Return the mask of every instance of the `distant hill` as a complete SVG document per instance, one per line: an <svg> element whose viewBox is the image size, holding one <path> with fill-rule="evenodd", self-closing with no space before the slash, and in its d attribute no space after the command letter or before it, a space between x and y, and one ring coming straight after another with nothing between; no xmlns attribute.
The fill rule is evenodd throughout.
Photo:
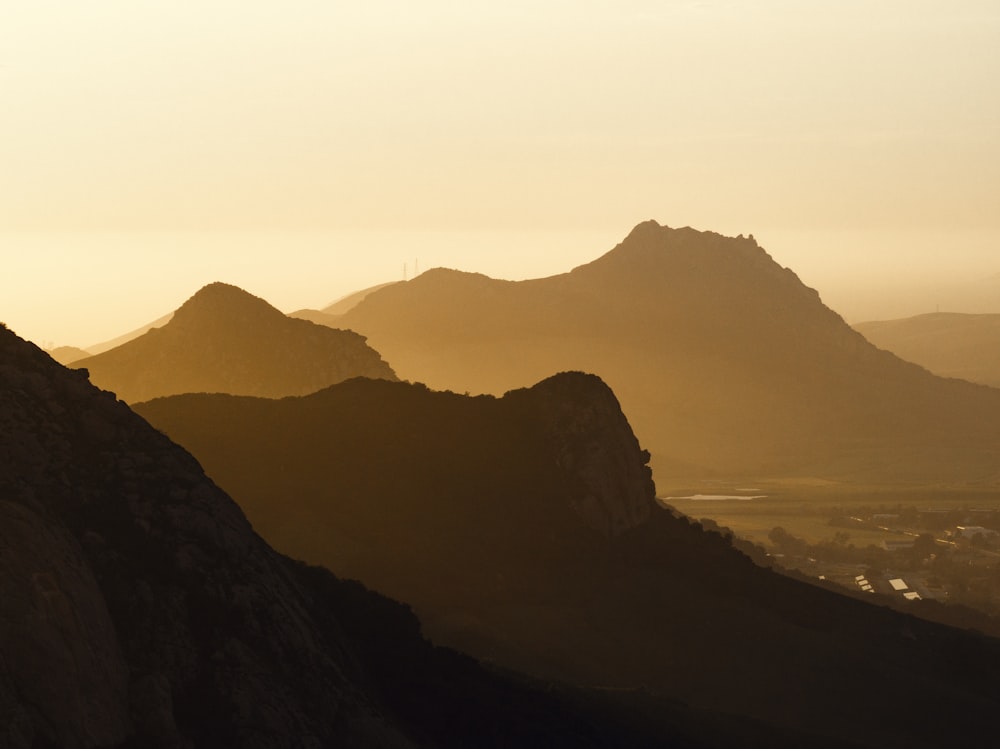
<svg viewBox="0 0 1000 749"><path fill-rule="evenodd" d="M97 355L122 345L143 335L152 329L162 327L170 321L174 313L172 312L161 317L154 321L115 338L86 347L91 355Z"/></svg>
<svg viewBox="0 0 1000 749"><path fill-rule="evenodd" d="M338 327L339 316L350 310L374 292L400 282L386 282L344 296L321 310L303 309L289 313L290 317L308 320L315 323L334 327Z"/></svg>
<svg viewBox="0 0 1000 749"><path fill-rule="evenodd" d="M77 360L91 356L91 352L76 347L68 346L62 346L47 351L51 357L61 364L69 364Z"/></svg>
<svg viewBox="0 0 1000 749"><path fill-rule="evenodd" d="M346 295L320 310L322 312L329 315L334 315L343 314L354 307L366 298L372 293L381 289L395 285L399 281L393 281L380 284Z"/></svg>
<svg viewBox="0 0 1000 749"><path fill-rule="evenodd" d="M1000 698L1000 641L935 625L778 575L754 565L725 539L657 506L644 454L610 390L592 374L564 373L499 398L430 391L422 385L357 379L303 397L275 400L217 395L178 395L137 405L138 412L197 456L208 472L241 503L255 527L278 548L412 603L434 641L451 645L498 664L552 678L617 690L641 689L652 698L680 699L699 709L729 713L776 728L775 735L759 743L746 735L732 746L771 746L777 735L801 746L850 745L877 747L935 747L955 741L973 746L992 730L992 707Z"/></svg>
<svg viewBox="0 0 1000 749"><path fill-rule="evenodd" d="M937 375L958 378L1000 388L1000 314L931 313L903 319L859 323L853 327L876 346L891 352L903 359L920 365Z"/></svg>
<svg viewBox="0 0 1000 749"><path fill-rule="evenodd" d="M107 352L75 362L74 366L88 369L93 384L112 391L129 403L165 395L188 392L221 392L276 397L313 392L331 384L356 376L396 379L392 370L359 334L289 318L263 300L233 286L217 283L204 287L173 314L168 323Z"/></svg>
<svg viewBox="0 0 1000 749"><path fill-rule="evenodd" d="M482 275L439 268L374 292L334 323L359 332L392 363L401 377L460 392L503 393L564 369L598 373L614 390L661 476L812 476L864 482L929 481L997 483L1000 479L1000 393L960 382L945 381L872 346L831 310L789 270L778 266L754 239L663 227L651 221L638 225L621 244L599 259L558 276L521 282L495 280Z"/></svg>

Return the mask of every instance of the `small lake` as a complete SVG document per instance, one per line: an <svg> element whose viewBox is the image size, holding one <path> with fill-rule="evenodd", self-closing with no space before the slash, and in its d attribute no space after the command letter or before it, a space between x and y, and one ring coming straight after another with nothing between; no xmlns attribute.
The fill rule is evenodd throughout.
<svg viewBox="0 0 1000 749"><path fill-rule="evenodd" d="M683 500L702 501L749 501L757 499L764 499L768 495L755 495L751 496L737 495L696 494L688 496L673 496L661 498L665 501Z"/></svg>

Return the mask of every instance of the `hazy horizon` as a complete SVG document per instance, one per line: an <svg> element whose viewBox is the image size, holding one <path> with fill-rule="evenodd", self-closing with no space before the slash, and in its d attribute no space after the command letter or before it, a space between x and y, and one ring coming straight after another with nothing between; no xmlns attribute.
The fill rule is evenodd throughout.
<svg viewBox="0 0 1000 749"><path fill-rule="evenodd" d="M631 224L618 232L453 232L197 233L56 235L28 234L5 238L11 248L21 253L19 274L0 277L4 307L0 317L14 332L45 347L68 345L85 348L119 336L171 312L202 287L216 280L236 285L289 313L302 308L321 309L346 294L388 281L402 280L435 267L446 267L514 281L565 273L608 252L631 231ZM983 252L981 260L963 269L935 269L925 261L895 267L889 257L853 252L853 265L795 251L803 236L793 233L779 237L778 247L759 235L755 237L778 263L791 268L807 286L817 289L823 301L850 322L898 318L931 312L1000 313L1000 264ZM851 255L852 236L831 233L820 240L830 252ZM883 240L912 244L920 239L905 234ZM716 227L693 227L716 232Z"/></svg>
<svg viewBox="0 0 1000 749"><path fill-rule="evenodd" d="M747 6L721 1L461 4L384 1L349 7L306 0L290 8L273 3L218 0L195 5L104 0L79 4L49 1L13 4L0 29L0 92L6 104L0 131L1 320L35 342L87 346L152 321L215 279L240 285L285 310L322 306L344 293L403 276L403 263L452 267L515 280L561 273L604 254L644 219L733 235L752 233L779 264L789 267L849 321L934 311L974 297L940 290L1000 274L1000 90L1000 8L987 0L865 3L853 0L823 8L773 0Z"/></svg>

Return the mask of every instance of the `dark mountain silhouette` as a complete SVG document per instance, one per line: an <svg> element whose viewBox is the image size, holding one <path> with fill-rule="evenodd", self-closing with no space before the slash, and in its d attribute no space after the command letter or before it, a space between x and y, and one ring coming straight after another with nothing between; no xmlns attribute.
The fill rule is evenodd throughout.
<svg viewBox="0 0 1000 749"><path fill-rule="evenodd" d="M73 363L88 370L95 385L112 391L128 403L183 392L221 392L276 397L313 392L326 386L356 376L396 379L392 370L359 334L288 318L265 301L227 284L215 283L205 287L178 309L168 323L110 351Z"/></svg>
<svg viewBox="0 0 1000 749"><path fill-rule="evenodd" d="M38 349L0 326L0 747L352 747L725 747L750 737L749 746L802 746L802 738L777 735L767 727L648 698L641 693L603 693L545 685L483 669L469 658L431 645L421 637L419 623L408 608L322 570L282 557L257 536L238 507L206 477L195 460L109 394L92 387L80 372L64 369Z"/></svg>
<svg viewBox="0 0 1000 749"><path fill-rule="evenodd" d="M854 325L855 329L877 347L890 351L903 359L921 365L938 376L958 378L994 387L1000 387L1000 314L931 313L903 319L865 322Z"/></svg>
<svg viewBox="0 0 1000 749"><path fill-rule="evenodd" d="M274 400L217 395L183 395L137 405L140 413L199 457L209 473L241 503L256 528L278 548L412 603L433 640L535 675L614 689L644 688L651 698L668 697L777 726L776 735L805 734L801 746L816 746L820 737L872 747L916 747L981 741L1000 693L1000 642L881 608L758 568L724 539L657 505L644 454L610 390L592 374L564 373L499 398L430 391L422 385L355 379L305 397Z"/></svg>
<svg viewBox="0 0 1000 749"><path fill-rule="evenodd" d="M70 346L61 346L47 351L51 357L61 364L69 364L80 359L92 356L92 353L83 349Z"/></svg>
<svg viewBox="0 0 1000 749"><path fill-rule="evenodd" d="M359 332L394 365L401 377L444 389L498 394L566 369L596 372L614 389L638 435L653 454L658 475L810 475L864 481L935 480L996 483L1000 478L1000 393L957 382L945 382L868 344L789 270L779 267L753 239L663 227L651 221L638 225L622 243L601 258L559 276L520 282L494 280L482 275L439 269L373 292L335 323Z"/></svg>

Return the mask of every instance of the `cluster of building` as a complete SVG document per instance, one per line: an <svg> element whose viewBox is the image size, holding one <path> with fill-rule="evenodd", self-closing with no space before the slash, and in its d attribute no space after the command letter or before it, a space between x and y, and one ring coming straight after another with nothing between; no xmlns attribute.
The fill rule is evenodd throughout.
<svg viewBox="0 0 1000 749"><path fill-rule="evenodd" d="M892 591L896 593L901 593L904 598L908 600L920 600L921 596L918 592L911 590L909 585L901 578L892 578L887 581ZM874 585L869 581L865 575L856 575L855 581L859 588L864 592L873 593L877 592Z"/></svg>

